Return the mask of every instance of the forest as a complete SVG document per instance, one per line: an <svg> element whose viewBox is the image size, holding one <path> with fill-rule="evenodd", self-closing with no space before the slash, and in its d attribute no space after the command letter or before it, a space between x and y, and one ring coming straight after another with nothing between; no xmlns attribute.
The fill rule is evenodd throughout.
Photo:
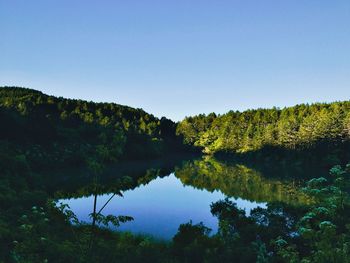
<svg viewBox="0 0 350 263"><path fill-rule="evenodd" d="M266 149L271 150L276 149L291 150L293 151L298 150L302 151L319 148L327 152L338 148L349 142L350 136L350 101L342 102L306 104L281 109L277 108L249 110L243 112L231 111L222 115L217 115L213 113L206 115L200 115L186 118L177 125L177 134L184 136L184 143L201 148L204 153L212 154L215 153L239 153L241 154L260 151Z"/></svg>
<svg viewBox="0 0 350 263"><path fill-rule="evenodd" d="M10 148L16 151L18 155L22 155L32 165L51 167L70 164L81 164L97 152L107 162L113 162L119 159L139 159L154 158L166 153L185 150L180 139L175 136L176 124L170 120L165 118L158 119L140 109L136 109L112 103L96 103L78 100L59 98L47 95L35 90L13 87L1 87L0 92L0 120L5 124L0 131L1 147ZM15 145L10 145L13 141Z"/></svg>
<svg viewBox="0 0 350 263"><path fill-rule="evenodd" d="M0 262L173 262L296 262L350 262L350 167L349 163L350 117L350 102L340 102L303 105L281 109L262 109L228 113L223 115L212 114L189 117L178 123L165 118L160 119L142 110L111 103L97 103L51 96L35 90L15 87L1 87L0 92L0 120L3 124L0 133ZM107 192L122 196L124 190L133 189L142 184L147 184L155 178L169 175L172 170L185 185L212 192L219 190L229 197L239 196L249 199L268 202L267 208L255 208L248 215L229 198L212 203L209 209L218 221L218 232L214 233L202 223L184 222L170 241L164 241L148 236L110 230L101 226L111 224L118 226L132 219L132 215L104 215L95 211L90 214L94 224L82 223L66 205L56 206L57 197L75 198ZM316 163L324 170L330 170L325 174L316 170L307 178L300 178L301 171L308 169ZM185 161L175 156L193 154L198 159ZM111 166L131 166L131 175L123 168L118 172ZM169 159L160 165L150 165L153 160L164 158ZM139 170L130 161L146 162ZM234 162L230 164L215 159L213 155ZM271 176L267 179L263 174L268 165ZM280 178L283 170L289 178ZM205 154L203 158L198 148Z"/></svg>

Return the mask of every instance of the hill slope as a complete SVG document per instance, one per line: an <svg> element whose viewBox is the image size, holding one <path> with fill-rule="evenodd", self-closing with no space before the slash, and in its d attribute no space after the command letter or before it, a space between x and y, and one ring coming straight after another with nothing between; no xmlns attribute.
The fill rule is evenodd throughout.
<svg viewBox="0 0 350 263"><path fill-rule="evenodd" d="M10 151L17 156L21 156L34 165L41 166L48 166L64 164L77 164L92 156L97 152L106 161L114 161L118 158L125 158L132 159L157 157L164 153L181 149L182 144L175 134L176 123L165 118L159 119L141 109L137 109L112 103L97 103L80 100L67 99L46 95L39 91L15 87L0 87L0 120L3 126L0 130L0 151L9 155Z"/></svg>
<svg viewBox="0 0 350 263"><path fill-rule="evenodd" d="M275 108L271 109L261 109L238 112L231 111L226 114L218 116L214 113L207 115L200 115L186 118L177 126L177 134L184 136L184 142L188 144L200 147L207 153L225 152L236 153L242 153L261 150L266 147L275 147L294 150L297 149L309 149L322 144L334 146L345 141L349 141L350 135L350 101L345 102L323 103L308 105L304 104L282 109Z"/></svg>

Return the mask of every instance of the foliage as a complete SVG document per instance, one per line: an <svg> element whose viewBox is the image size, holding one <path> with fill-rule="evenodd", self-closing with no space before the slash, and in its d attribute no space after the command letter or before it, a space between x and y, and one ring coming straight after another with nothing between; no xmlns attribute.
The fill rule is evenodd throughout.
<svg viewBox="0 0 350 263"><path fill-rule="evenodd" d="M190 117L185 118L177 127L177 134L183 135L185 143L196 146L201 147L205 153L227 152L236 153L241 153L263 149L265 147L275 147L289 149L307 149L319 146L332 146L341 144L345 141L349 141L350 102L346 102L308 104L303 104L288 108L278 109L280 108L248 110L243 112L231 111L223 115L218 115L213 114Z"/></svg>
<svg viewBox="0 0 350 263"><path fill-rule="evenodd" d="M0 140L10 142L12 147L25 157L32 167L41 168L72 164L83 164L87 158L91 157L91 153L97 150L99 154L105 161L113 162L121 158L149 158L159 156L165 152L181 150L182 144L175 134L175 123L165 118L159 119L147 113L140 109L136 109L112 103L97 103L80 100L66 99L46 95L38 91L14 87L0 87L0 121L5 124L0 133Z"/></svg>

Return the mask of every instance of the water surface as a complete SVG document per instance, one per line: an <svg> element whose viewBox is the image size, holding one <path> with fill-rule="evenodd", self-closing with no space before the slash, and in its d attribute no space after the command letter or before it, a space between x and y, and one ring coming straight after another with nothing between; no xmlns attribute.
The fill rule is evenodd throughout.
<svg viewBox="0 0 350 263"><path fill-rule="evenodd" d="M269 202L282 202L291 205L309 202L308 197L300 191L300 182L294 179L290 180L282 179L275 175L263 175L261 171L241 164L224 163L210 158L186 161L180 165L169 169L157 168L146 169L140 175L132 174L134 184L123 192L123 197L115 196L104 209L102 214L133 216L134 220L121 225L118 230L150 235L163 239L170 239L176 234L179 225L191 221L195 224L202 222L215 233L218 227L218 220L210 213L210 205L214 202L227 198L235 202L239 208L244 209L248 215L251 210L257 207L266 207ZM80 220L91 223L89 216L93 211L94 195L93 186L88 184L77 188L75 193L66 196L61 202L67 203ZM112 180L104 182L100 187L97 203L97 212L107 202L119 185L118 180L127 173L118 173L112 170L111 176ZM67 196L79 198L68 198ZM131 168L136 169L132 164Z"/></svg>
<svg viewBox="0 0 350 263"><path fill-rule="evenodd" d="M214 234L217 230L217 220L210 212L210 204L223 199L226 197L223 193L217 190L211 192L184 185L173 173L166 177L158 178L145 185L142 185L132 190L128 190L123 193L124 197L116 196L111 200L103 211L103 214L124 215L132 216L134 220L121 225L118 229L124 231L128 231L136 233L148 234L163 239L170 239L177 231L180 224L189 222L198 223L202 222L208 227L212 229ZM68 204L80 220L87 222L91 221L88 216L93 210L94 195L77 199L61 200L60 201ZM240 198L231 198L236 202L238 207L244 209L249 213L251 209L258 207L265 207L266 203L260 203L244 200ZM112 194L104 194L97 197L97 212L108 200Z"/></svg>

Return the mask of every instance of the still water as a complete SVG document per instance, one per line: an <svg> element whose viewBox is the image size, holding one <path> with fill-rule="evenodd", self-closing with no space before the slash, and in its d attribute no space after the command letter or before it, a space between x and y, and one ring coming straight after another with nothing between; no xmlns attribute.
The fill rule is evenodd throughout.
<svg viewBox="0 0 350 263"><path fill-rule="evenodd" d="M210 204L223 199L227 196L218 190L210 192L206 190L201 190L194 187L184 185L172 172L169 176L155 179L149 183L123 193L124 197L116 196L110 201L103 211L103 214L124 215L132 216L134 220L121 225L118 229L122 231L128 231L136 233L148 234L161 239L171 239L177 231L180 224L189 222L198 223L202 222L208 227L212 229L214 234L217 230L217 219L210 214ZM93 211L94 196L75 199L61 200L59 201L68 204L81 221L90 222L89 214ZM230 198L235 201L238 207L249 213L251 209L258 207L265 207L266 203L260 203L249 201L239 198ZM104 194L97 197L97 212L108 200L112 194Z"/></svg>
<svg viewBox="0 0 350 263"><path fill-rule="evenodd" d="M129 231L135 233L151 235L161 239L171 239L178 230L179 225L191 221L195 224L202 222L215 233L218 227L218 220L210 213L210 205L227 197L236 203L238 207L245 210L247 214L256 207L266 207L269 202L281 202L293 205L308 202L308 197L300 191L300 185L296 179L287 179L287 174L283 174L283 169L278 169L278 176L272 172L263 174L262 170L241 164L233 164L220 162L214 159L207 159L193 160L184 162L180 165L172 166L168 169L160 168L151 168L144 170L139 174L129 174L133 179L134 185L123 192L123 197L115 195L104 209L102 215L122 215L134 217L133 221L122 224L118 229L122 231ZM88 183L75 188L74 194L61 196L59 202L68 204L73 212L77 215L78 219L87 223L91 222L89 216L93 211L94 197ZM112 181L103 183L103 188L97 198L97 212L106 203L113 194L114 181L128 173L124 170L118 174L112 169ZM298 174L288 167L287 172L293 171L293 178ZM127 165L135 171L136 165ZM298 177L307 176L303 174Z"/></svg>

